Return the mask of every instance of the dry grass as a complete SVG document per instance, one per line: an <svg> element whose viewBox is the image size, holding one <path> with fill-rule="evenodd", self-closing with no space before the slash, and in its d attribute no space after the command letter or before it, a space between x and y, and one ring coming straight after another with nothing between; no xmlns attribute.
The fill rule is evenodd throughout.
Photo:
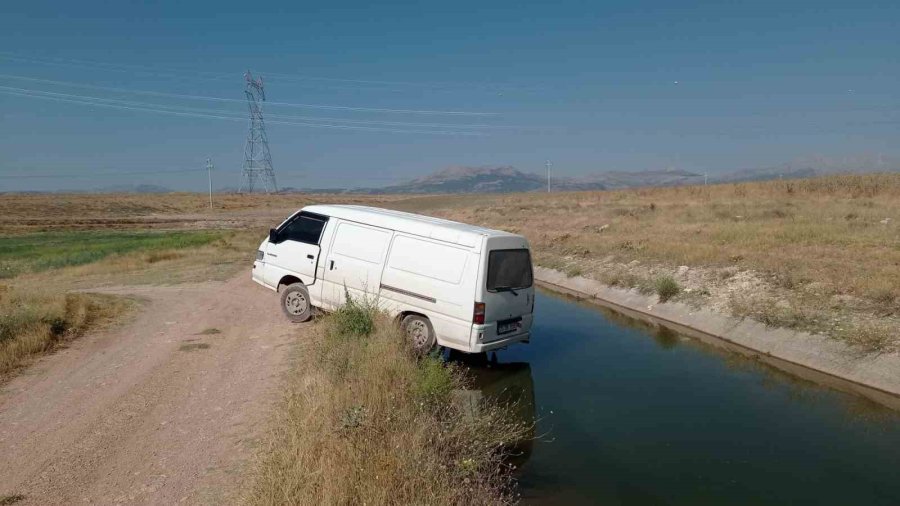
<svg viewBox="0 0 900 506"><path fill-rule="evenodd" d="M830 333L839 337L882 333L881 339L865 338L870 342L897 342L900 331L895 320L900 302L900 174L828 176L816 179L721 185L569 193L424 197L390 203L394 207L525 234L533 245L536 263L574 275L587 275L614 285L645 288L664 272L672 273L679 266L757 273L773 291L763 296L787 298L790 306L806 312L818 309L855 315L865 321L848 330ZM827 332L831 325L801 326L802 318L772 316L773 323ZM627 265L638 263L649 268L644 276ZM843 302L833 305L835 296Z"/></svg>
<svg viewBox="0 0 900 506"><path fill-rule="evenodd" d="M643 260L673 265L737 265L768 272L794 282L816 281L828 283L834 293L850 293L882 299L900 297L900 174L858 176L836 176L817 179L728 185L655 188L619 191L483 196L478 206L429 209L426 198L418 203L418 209L449 218L526 234L536 249L539 259L610 256L619 261ZM880 222L886 218L891 219L885 226Z"/></svg>
<svg viewBox="0 0 900 506"><path fill-rule="evenodd" d="M235 229L247 226L269 228L298 208L315 203L364 203L368 205L382 205L406 197L386 196L290 194L280 195L246 195L226 194L214 195L214 208L210 210L207 195L192 193L162 194L0 194L0 233L18 233L56 230L113 229L193 229L200 228Z"/></svg>
<svg viewBox="0 0 900 506"><path fill-rule="evenodd" d="M530 434L523 425L508 421L505 410L485 403L475 410L453 401L454 391L464 386L460 371L434 357L415 358L393 324L375 314L376 327L369 337L352 334L368 327L362 320L369 311L352 309L339 318L330 316L317 325L298 356L281 412L273 424L272 432L257 468L256 479L245 500L252 504L499 504L515 502L509 467L503 463L503 454L509 443Z"/></svg>
<svg viewBox="0 0 900 506"><path fill-rule="evenodd" d="M109 322L129 309L133 303L128 299L92 294L77 294L60 292L49 287L42 289L19 289L0 286L0 378L5 378L14 370L29 362L30 358L40 353L50 351L66 341L78 336L88 329Z"/></svg>

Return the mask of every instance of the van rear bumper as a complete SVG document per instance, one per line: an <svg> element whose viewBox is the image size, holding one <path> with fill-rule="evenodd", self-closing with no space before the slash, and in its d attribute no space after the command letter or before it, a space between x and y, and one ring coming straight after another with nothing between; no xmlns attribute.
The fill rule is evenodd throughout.
<svg viewBox="0 0 900 506"><path fill-rule="evenodd" d="M474 343L471 350L472 353L479 353L491 351L503 348L515 343L528 342L530 339L530 331L526 331L517 334L503 337L503 338L484 343L478 342Z"/></svg>

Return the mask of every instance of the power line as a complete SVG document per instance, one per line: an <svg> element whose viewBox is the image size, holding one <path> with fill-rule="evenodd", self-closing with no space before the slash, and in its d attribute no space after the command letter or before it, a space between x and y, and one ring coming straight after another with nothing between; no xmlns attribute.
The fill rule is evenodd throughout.
<svg viewBox="0 0 900 506"><path fill-rule="evenodd" d="M521 129L529 127L506 125L471 124L432 123L351 119L331 117L301 116L274 114L269 114L270 117L286 119L309 121L319 121L369 125L398 126L473 129ZM0 86L9 90L69 97L73 98L130 105L147 106L192 112L223 114L236 114L232 111L212 110L152 103L131 101L40 90L26 88L8 87ZM0 78L7 77L24 79L29 81L46 82L57 84L64 84L64 82L18 76L12 76L0 74Z"/></svg>
<svg viewBox="0 0 900 506"><path fill-rule="evenodd" d="M527 129L532 127L512 125L492 125L481 123L427 123L404 121L365 120L317 116L297 116L278 114L268 114L272 118L295 119L307 121L332 121L336 122L369 125L402 126L446 128L500 129ZM125 88L112 88L104 86L94 86L32 77L4 74L0 74L0 78L15 79L89 89L95 89L103 91L120 91L124 93L131 93ZM204 112L227 113L232 111L210 111L206 109L201 109L179 106L175 107L161 104L149 104L145 102L132 102L109 98L92 97L84 95L67 95L90 99L128 104L129 103L147 105L153 105L159 107ZM27 90L39 93L59 93L25 88L16 88L22 90ZM241 102L237 100L229 99L229 101Z"/></svg>
<svg viewBox="0 0 900 506"><path fill-rule="evenodd" d="M183 78L185 74L193 74L202 79L219 80L231 79L235 76L231 73L211 72L192 69L180 69L131 64L113 63L67 58L57 58L25 56L14 53L0 51L0 58L23 62L47 65L66 66L78 68L91 68L108 71L119 72L131 72L170 77ZM311 81L316 81L373 86L395 86L431 89L468 88L478 88L491 92L503 89L522 89L522 86L496 83L444 81L416 82L412 81L340 78L299 74L292 74L253 69L255 72L274 77L276 81L281 80L304 83Z"/></svg>
<svg viewBox="0 0 900 506"><path fill-rule="evenodd" d="M218 113L183 112L166 106L157 106L153 104L142 106L123 105L119 103L111 103L106 99L99 99L95 97L86 97L75 95L0 86L0 93L9 95L43 99L53 101L123 110L130 110L187 117L236 121L246 121L244 117L229 116ZM305 127L330 129L369 131L380 132L437 135L482 136L487 134L477 132L438 130L426 130L400 129L350 125L327 124L291 121L273 120L268 123Z"/></svg>
<svg viewBox="0 0 900 506"><path fill-rule="evenodd" d="M200 169L194 168L184 168L169 170L135 171L120 171L98 172L92 172L88 174L68 174L62 173L50 174L46 173L38 174L0 174L0 178L7 179L30 179L53 178L93 178L97 176L137 175L152 175L191 172L206 171L206 167Z"/></svg>
<svg viewBox="0 0 900 506"><path fill-rule="evenodd" d="M18 75L0 74L0 77L38 82L105 91L149 95L183 99L238 103L244 103L239 99L187 94L181 94L144 90L137 90L117 87L103 86L67 81L50 80ZM482 117L497 116L497 112L484 112L433 110L394 109L314 104L283 102L269 102L270 105L289 107L358 112L402 114L435 115L464 116L478 116Z"/></svg>

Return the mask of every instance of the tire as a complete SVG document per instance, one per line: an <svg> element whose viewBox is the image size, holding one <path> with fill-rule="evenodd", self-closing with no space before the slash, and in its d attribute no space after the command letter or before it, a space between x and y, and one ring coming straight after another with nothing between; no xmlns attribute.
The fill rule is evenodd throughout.
<svg viewBox="0 0 900 506"><path fill-rule="evenodd" d="M290 321L299 323L308 321L312 317L313 311L310 301L308 289L301 283L293 283L283 288L280 297L282 310Z"/></svg>
<svg viewBox="0 0 900 506"><path fill-rule="evenodd" d="M417 315L408 315L402 319L400 327L410 340L413 350L417 353L423 355L433 350L437 345L435 332L429 320L425 317Z"/></svg>

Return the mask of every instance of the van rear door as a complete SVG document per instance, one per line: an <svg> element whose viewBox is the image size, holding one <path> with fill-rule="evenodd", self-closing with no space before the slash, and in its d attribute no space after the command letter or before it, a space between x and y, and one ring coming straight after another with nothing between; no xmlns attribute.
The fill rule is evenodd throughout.
<svg viewBox="0 0 900 506"><path fill-rule="evenodd" d="M523 238L514 238L518 240L497 242L489 240L486 262L485 286L482 296L485 307L485 324L489 326L496 325L494 337L500 338L505 335L530 330L534 296L532 264L529 250Z"/></svg>

